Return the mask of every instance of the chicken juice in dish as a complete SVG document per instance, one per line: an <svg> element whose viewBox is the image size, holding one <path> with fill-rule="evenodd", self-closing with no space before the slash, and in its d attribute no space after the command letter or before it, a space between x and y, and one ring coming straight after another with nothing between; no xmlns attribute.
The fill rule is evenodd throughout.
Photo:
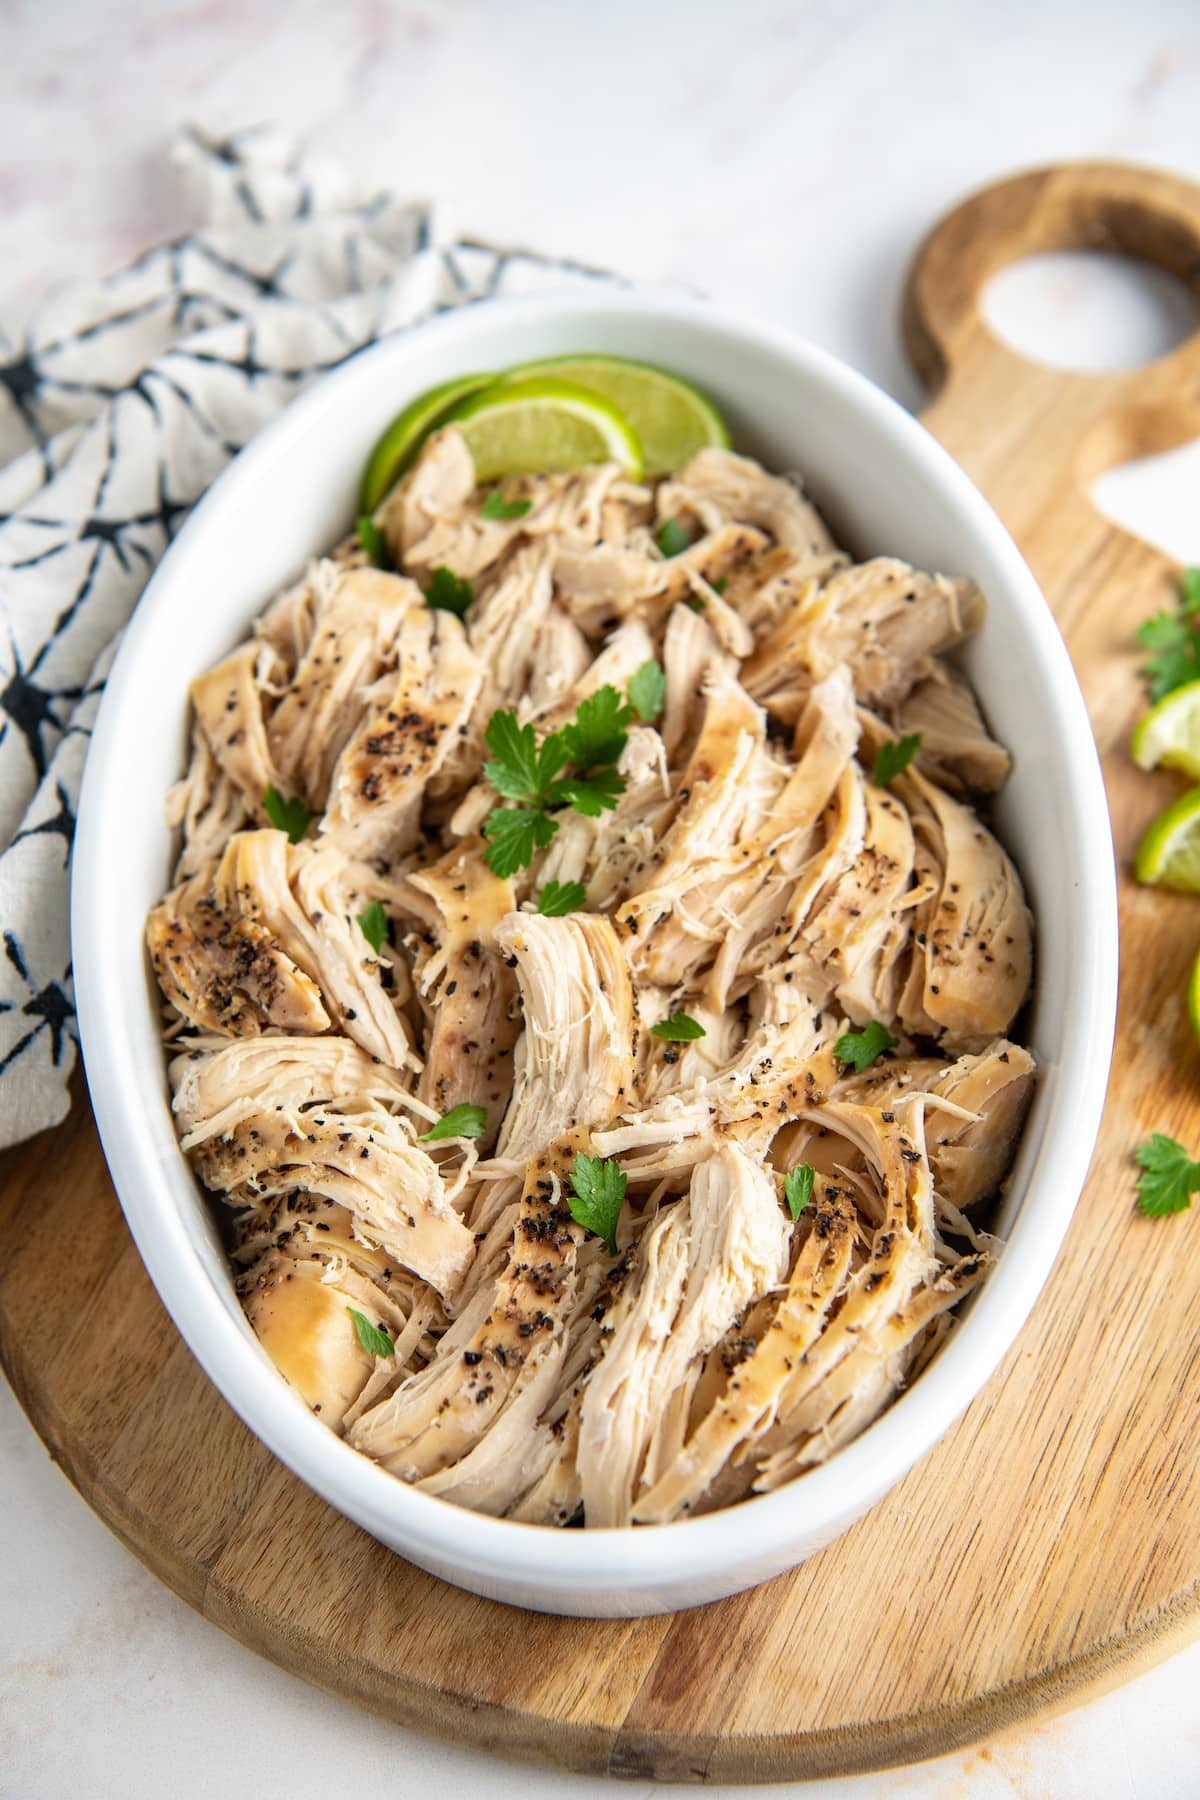
<svg viewBox="0 0 1200 1800"><path fill-rule="evenodd" d="M147 937L164 998L174 1113L183 1150L221 1208L240 1296L266 1352L326 1425L396 1476L469 1508L545 1525L631 1526L708 1511L791 1481L857 1435L924 1366L997 1248L980 1222L1007 1175L1033 1089L1033 1058L1009 1036L1031 983L1031 921L1016 868L977 810L1010 768L947 652L982 625L985 602L971 580L926 574L888 556L852 563L797 484L713 444L668 477L644 484L615 462L479 485L467 440L453 424L432 434L359 541L342 544L266 608L248 641L194 684L190 767L170 800L183 839L173 887L151 914Z"/></svg>

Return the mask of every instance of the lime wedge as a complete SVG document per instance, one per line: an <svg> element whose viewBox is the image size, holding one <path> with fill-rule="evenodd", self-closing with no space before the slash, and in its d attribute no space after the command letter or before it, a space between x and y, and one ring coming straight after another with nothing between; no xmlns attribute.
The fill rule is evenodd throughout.
<svg viewBox="0 0 1200 1800"><path fill-rule="evenodd" d="M370 515L413 459L424 437L443 422L444 415L465 398L495 383L497 376L477 373L453 378L422 393L398 414L377 441L369 456L363 476L359 506L359 514Z"/></svg>
<svg viewBox="0 0 1200 1800"><path fill-rule="evenodd" d="M631 477L640 478L643 471L641 447L634 430L616 407L598 394L561 380L548 378L496 384L458 404L441 422L459 428L474 458L476 481L483 484L509 474L570 470L603 461L617 461Z"/></svg>
<svg viewBox="0 0 1200 1800"><path fill-rule="evenodd" d="M505 381L543 377L570 382L599 394L616 406L636 432L642 448L645 474L653 478L677 470L702 448L711 445L729 447L729 432L710 400L683 379L649 364L596 353L576 353L514 367L506 373Z"/></svg>
<svg viewBox="0 0 1200 1800"><path fill-rule="evenodd" d="M1193 788L1184 793L1154 821L1141 841L1134 860L1133 871L1138 882L1166 887L1180 892L1200 893L1200 788Z"/></svg>
<svg viewBox="0 0 1200 1800"><path fill-rule="evenodd" d="M1200 782L1200 679L1185 684L1163 698L1139 723L1132 736L1130 748L1133 759L1140 768L1151 769L1159 765L1180 770Z"/></svg>
<svg viewBox="0 0 1200 1800"><path fill-rule="evenodd" d="M1190 1020L1197 1040L1200 1041L1200 953L1193 962L1188 989L1188 1007Z"/></svg>

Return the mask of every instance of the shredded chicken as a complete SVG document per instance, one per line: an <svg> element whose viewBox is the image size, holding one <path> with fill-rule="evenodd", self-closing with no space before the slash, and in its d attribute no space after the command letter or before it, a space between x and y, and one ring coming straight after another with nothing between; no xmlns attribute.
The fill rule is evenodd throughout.
<svg viewBox="0 0 1200 1800"><path fill-rule="evenodd" d="M369 567L356 543L338 546L268 606L250 639L193 684L190 763L167 803L181 840L173 885L148 918L180 1145L227 1215L229 1249L247 1317L276 1366L323 1422L394 1475L460 1506L549 1526L629 1527L714 1510L799 1477L862 1431L935 1353L1000 1247L988 1227L1018 1146L1037 1071L1017 1036L1032 972L1032 922L1017 869L970 799L999 791L1011 766L946 652L981 627L985 602L974 584L880 557L853 563L796 482L715 447L651 488L609 466L506 480L507 507L486 506L464 439L451 427L436 434L378 512L395 571ZM618 710L650 663L661 671L662 702L625 709L608 752L575 773L609 784L603 802L554 797L527 854L498 874L491 814L536 803L498 775L489 721L502 709L543 742L607 696ZM465 617L431 607L424 591L441 565L471 584ZM869 1027L884 1045L858 1070L853 1050Z"/></svg>

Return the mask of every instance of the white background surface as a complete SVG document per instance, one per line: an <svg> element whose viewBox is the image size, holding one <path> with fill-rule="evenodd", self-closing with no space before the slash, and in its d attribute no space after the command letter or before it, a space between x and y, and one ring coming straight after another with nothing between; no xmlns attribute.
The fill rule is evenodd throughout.
<svg viewBox="0 0 1200 1800"><path fill-rule="evenodd" d="M103 271L186 224L160 154L173 127L187 118L221 131L271 116L362 173L364 180L444 202L444 225L577 255L655 282L682 282L792 327L846 357L911 405L921 400L895 330L897 290L913 247L939 210L986 177L1034 162L1086 154L1148 159L1200 175L1200 9L1194 0L823 0L810 4L758 1L456 0L440 5L260 0L47 0L0 3L0 280L6 314L30 305L53 279ZM156 1583L103 1529L49 1462L7 1390L0 1386L0 1798L13 1800L272 1795L556 1797L613 1794L610 1784L518 1768L405 1734L307 1688L221 1636ZM916 1769L808 1787L812 1800L1126 1800L1200 1797L1200 1644L1152 1674L1062 1719ZM1085 365L1152 354L1184 326L1186 309L1127 280L1096 286L1071 262L998 283L992 316L1006 331ZM1104 504L1182 556L1200 557L1196 449L1105 484ZM1200 1270L1199 1216L1164 1225L1187 1241Z"/></svg>

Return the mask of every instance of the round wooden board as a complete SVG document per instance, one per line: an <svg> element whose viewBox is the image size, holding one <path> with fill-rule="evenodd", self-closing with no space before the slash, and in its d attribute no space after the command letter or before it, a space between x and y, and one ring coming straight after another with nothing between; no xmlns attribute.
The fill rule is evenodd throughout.
<svg viewBox="0 0 1200 1800"><path fill-rule="evenodd" d="M1086 378L1034 367L1001 347L982 325L975 301L983 281L1007 260L1056 245L1102 245L1146 257L1200 284L1200 188L1144 170L1082 165L1023 176L970 200L933 232L914 265L904 311L913 356L937 393L927 420L1005 516L1051 598L1083 680L1104 758L1122 868L1123 971L1118 1046L1109 1106L1089 1183L1048 1289L1004 1367L943 1443L855 1529L793 1573L736 1599L674 1617L607 1623L518 1613L449 1588L401 1561L319 1502L247 1433L192 1361L150 1287L114 1199L81 1088L68 1124L6 1156L0 1187L0 1356L35 1427L84 1497L142 1560L208 1618L285 1668L401 1723L490 1750L593 1772L709 1781L782 1780L876 1768L940 1753L1128 1675L1181 1643L1200 1623L1200 1354L1194 1295L1199 1218L1148 1223L1131 1206L1130 1148L1154 1127L1200 1142L1200 1092L1182 994L1198 935L1195 902L1135 889L1124 872L1132 844L1176 783L1136 774L1124 750L1141 699L1130 639L1137 621L1172 598L1166 560L1101 520L1086 499L1086 483L1102 467L1200 434L1200 343L1142 371ZM1042 904L1053 904L1053 871L1041 874Z"/></svg>

